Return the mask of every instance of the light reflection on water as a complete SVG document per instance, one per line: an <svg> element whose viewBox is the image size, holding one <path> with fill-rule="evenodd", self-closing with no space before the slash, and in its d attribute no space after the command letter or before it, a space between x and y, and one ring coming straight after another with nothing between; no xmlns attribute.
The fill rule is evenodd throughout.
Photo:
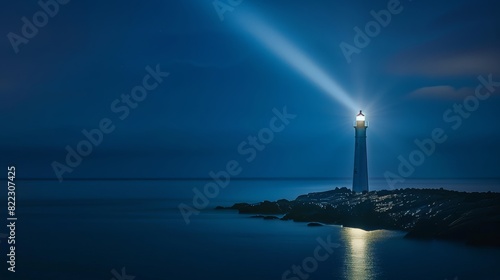
<svg viewBox="0 0 500 280"><path fill-rule="evenodd" d="M376 279L377 269L376 259L374 255L374 243L379 239L383 239L389 235L389 232L384 230L366 231L361 229L344 227L341 231L341 237L347 247L345 253L345 273L345 278L351 280L363 280Z"/></svg>

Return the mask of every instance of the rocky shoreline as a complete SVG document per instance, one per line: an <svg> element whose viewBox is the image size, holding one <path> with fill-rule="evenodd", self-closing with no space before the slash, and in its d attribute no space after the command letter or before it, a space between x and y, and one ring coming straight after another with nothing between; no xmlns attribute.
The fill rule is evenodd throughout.
<svg viewBox="0 0 500 280"><path fill-rule="evenodd" d="M406 238L438 239L459 241L471 245L500 247L500 193L471 193L452 191L441 189L412 189L386 190L361 193L355 193L346 188L337 188L333 190L302 195L291 201L284 199L272 202L268 201L253 204L245 203L237 203L229 207L217 206L216 210L225 210L229 209L238 210L240 214L255 214L254 218L261 218L269 220L292 220L298 222L308 222L310 226L319 226L323 224L333 224L359 228L367 230L383 229L407 231ZM273 215L284 215L280 219Z"/></svg>

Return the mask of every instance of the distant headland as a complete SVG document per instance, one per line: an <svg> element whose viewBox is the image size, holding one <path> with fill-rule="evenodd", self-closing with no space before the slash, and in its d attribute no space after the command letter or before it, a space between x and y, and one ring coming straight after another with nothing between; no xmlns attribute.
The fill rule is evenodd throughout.
<svg viewBox="0 0 500 280"><path fill-rule="evenodd" d="M215 207L219 210L231 209L238 210L240 214L257 214L259 218L271 219L292 220L298 222L308 222L314 227L323 224L333 224L359 228L367 230L383 229L407 231L406 238L440 239L464 242L470 245L487 246L500 246L500 193L470 193L453 191L441 189L410 189L386 190L357 193L345 188L337 188L333 190L302 195L291 201L283 199L274 202L268 201L253 204L243 203L237 203L230 207ZM284 215L280 219L269 215Z"/></svg>

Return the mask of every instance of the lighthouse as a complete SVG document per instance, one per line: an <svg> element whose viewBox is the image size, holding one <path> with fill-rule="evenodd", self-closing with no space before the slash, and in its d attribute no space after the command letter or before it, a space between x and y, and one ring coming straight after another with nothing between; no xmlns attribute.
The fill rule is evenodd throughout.
<svg viewBox="0 0 500 280"><path fill-rule="evenodd" d="M365 116L360 109L359 115L357 113L356 120L354 125L355 131L355 148L354 163L353 182L353 186L352 190L355 192L369 191L368 184L367 154L366 143L366 132L368 125L365 119Z"/></svg>

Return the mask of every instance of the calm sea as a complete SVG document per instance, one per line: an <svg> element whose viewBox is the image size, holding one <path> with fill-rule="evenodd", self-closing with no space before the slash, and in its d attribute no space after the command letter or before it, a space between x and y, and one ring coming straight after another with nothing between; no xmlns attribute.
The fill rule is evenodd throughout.
<svg viewBox="0 0 500 280"><path fill-rule="evenodd" d="M193 188L203 189L205 181L67 181L62 183L46 181L21 181L17 182L16 274L7 273L6 255L7 249L6 239L0 239L0 279L29 279L72 280L87 279L118 280L177 279L288 279L292 280L307 279L441 279L500 279L500 249L476 248L443 241L420 241L403 239L404 232L380 230L371 232L337 226L309 227L304 223L252 219L247 215L240 215L233 211L216 211L211 209L218 205L229 206L236 202L255 202L265 200L292 199L301 194L351 185L349 180L321 181L304 181L255 180L251 181L234 181L210 201L210 205L198 215L191 216L191 223L187 226L178 209L180 203L192 204ZM419 180L406 182L405 186L414 187L450 188L469 191L500 190L500 183L496 180ZM373 188L383 188L386 182L374 180L370 183ZM335 243L336 247L321 247L326 242ZM1 226L0 233L6 233L6 226ZM4 203L7 190L0 195ZM294 275L294 266L301 271Z"/></svg>

